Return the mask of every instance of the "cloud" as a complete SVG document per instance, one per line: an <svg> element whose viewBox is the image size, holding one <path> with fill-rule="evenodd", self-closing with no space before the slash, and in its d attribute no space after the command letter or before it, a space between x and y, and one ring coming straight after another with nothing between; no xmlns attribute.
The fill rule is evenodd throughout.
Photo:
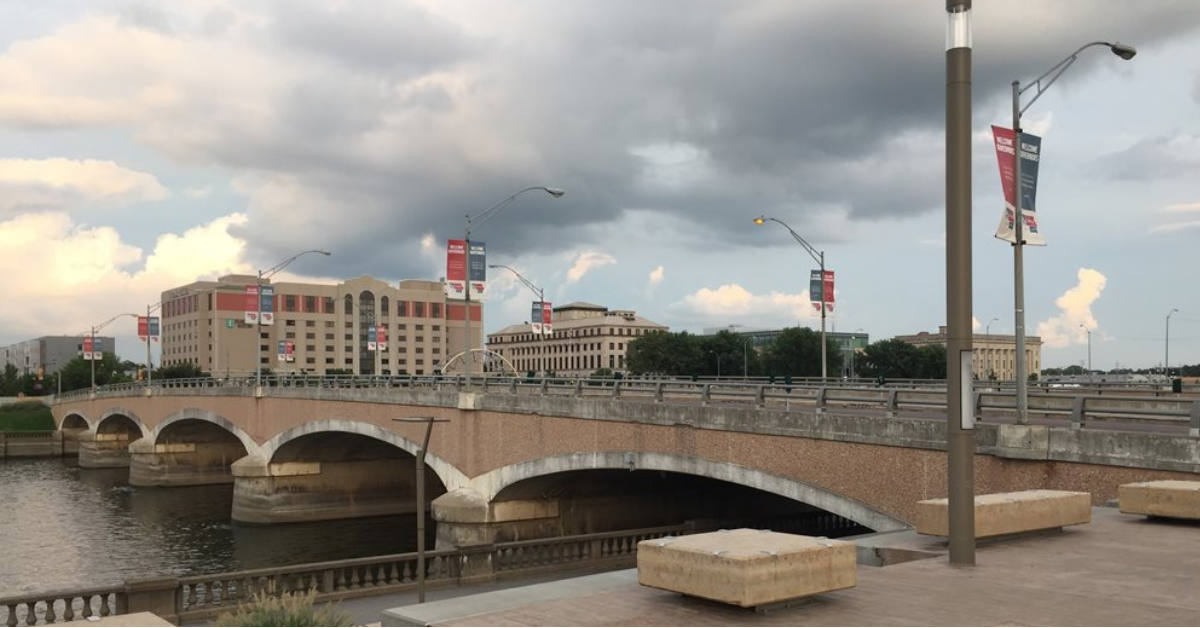
<svg viewBox="0 0 1200 628"><path fill-rule="evenodd" d="M972 327L972 331L977 331L982 325L978 318L972 315L972 321L971 323Z"/></svg>
<svg viewBox="0 0 1200 628"><path fill-rule="evenodd" d="M1192 219L1163 223L1152 227L1146 232L1152 235L1159 234L1167 234L1194 229L1200 229L1200 219ZM1184 203L1168 205L1159 210L1159 214L1168 215L1191 214L1200 213L1200 202L1195 203Z"/></svg>
<svg viewBox="0 0 1200 628"><path fill-rule="evenodd" d="M591 251L586 251L578 254L575 258L574 262L567 272L567 283L576 283L582 279L587 273L596 268L608 265L616 264L617 260L612 256L606 253Z"/></svg>
<svg viewBox="0 0 1200 628"><path fill-rule="evenodd" d="M9 212L94 202L119 203L157 201L169 197L169 191L151 174L126 168L107 160L50 158L46 159L0 159L0 210Z"/></svg>
<svg viewBox="0 0 1200 628"><path fill-rule="evenodd" d="M1200 213L1200 202L1194 203L1186 203L1167 205L1161 210L1165 213Z"/></svg>
<svg viewBox="0 0 1200 628"><path fill-rule="evenodd" d="M0 327L9 341L44 334L74 334L115 314L143 311L147 304L158 302L162 290L203 278L211 278L224 273L253 273L253 268L242 259L245 243L229 234L230 226L245 222L245 215L233 214L176 234L160 235L149 254L122 241L120 234L112 227L77 224L64 212L28 213L0 222L0 271L6 278L6 290L21 297L22 307L4 308L0 315ZM109 330L116 336L124 333L117 324ZM36 261L37 273L29 272L31 261Z"/></svg>
<svg viewBox="0 0 1200 628"><path fill-rule="evenodd" d="M286 256L298 241L333 249L329 265L347 277L385 266L403 275L424 273L424 263L409 253L424 233L454 234L466 209L482 209L527 185L559 185L569 192L561 199L525 194L481 235L493 252L559 254L586 243L586 227L617 222L629 209L654 210L712 225L728 219L730 208L747 207L808 223L835 207L852 221L917 215L940 207L942 104L943 63L941 10L914 11L906 0L871 3L872 20L848 19L844 3L761 0L727 3L617 1L587 4L532 0L519 8L438 2L332 3L310 0L268 4L199 0L112 12L100 6L50 32L12 40L0 53L0 125L23 130L78 128L115 130L177 162L231 171L247 201L247 221L233 229L267 260ZM1108 3L1099 11L1090 2L1023 3L1039 14L1039 29L1013 29L1023 12L998 3L977 5L975 40L990 53L977 59L975 81L979 101L1004 97L1010 79L1061 55L1060 42L1114 30L1146 47L1196 30L1200 3ZM1095 54L1081 59L1064 81L1081 80L1106 63ZM757 238L747 220L723 233L732 244ZM777 59L822 59L780 74Z"/></svg>
<svg viewBox="0 0 1200 628"><path fill-rule="evenodd" d="M1161 179L1193 176L1200 167L1200 135L1181 134L1172 137L1158 136L1144 138L1125 149L1098 157L1093 164L1102 178L1124 181L1151 181Z"/></svg>
<svg viewBox="0 0 1200 628"><path fill-rule="evenodd" d="M656 286L662 282L664 278L664 267L661 264L649 272L648 278L648 285L652 287Z"/></svg>
<svg viewBox="0 0 1200 628"><path fill-rule="evenodd" d="M1096 329L1098 324L1092 313L1091 306L1100 296L1106 285L1106 277L1098 271L1090 268L1080 268L1077 274L1078 283L1064 292L1055 302L1060 311L1058 315L1038 323L1037 330L1045 346L1053 348L1062 348L1072 344L1082 344L1087 342L1087 331Z"/></svg>
<svg viewBox="0 0 1200 628"><path fill-rule="evenodd" d="M790 294L774 291L767 294L755 295L737 283L729 283L713 289L706 287L686 296L680 301L670 306L676 315L687 322L695 324L744 324L774 326L795 325L798 321L818 318L817 312L813 309L807 291L797 294Z"/></svg>

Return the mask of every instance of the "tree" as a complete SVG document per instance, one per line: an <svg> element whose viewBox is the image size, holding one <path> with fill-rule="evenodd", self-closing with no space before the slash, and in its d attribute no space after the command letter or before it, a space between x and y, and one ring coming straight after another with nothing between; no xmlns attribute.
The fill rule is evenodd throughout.
<svg viewBox="0 0 1200 628"><path fill-rule="evenodd" d="M4 368L2 377L0 377L0 396L15 396L19 390L18 377L19 379L19 370L12 364L6 364Z"/></svg>
<svg viewBox="0 0 1200 628"><path fill-rule="evenodd" d="M744 370L750 375L758 374L761 368L758 353L746 344L750 341L727 330L722 330L715 335L698 338L702 368L698 374L708 375L741 376Z"/></svg>
<svg viewBox="0 0 1200 628"><path fill-rule="evenodd" d="M700 343L696 336L683 332L674 333L661 331L655 331L629 341L626 353L626 366L632 374L683 375L704 374L704 357L701 352Z"/></svg>
<svg viewBox="0 0 1200 628"><path fill-rule="evenodd" d="M788 376L819 377L821 373L821 334L808 328L793 327L782 330L764 350L763 359L764 371L773 376ZM826 349L826 366L829 373L837 373L841 367L842 358L841 353L835 346L827 342Z"/></svg>
<svg viewBox="0 0 1200 628"><path fill-rule="evenodd" d="M864 349L858 362L860 371L864 377L911 379L946 379L946 349L944 345L927 345L919 347L900 340L890 339L872 343Z"/></svg>
<svg viewBox="0 0 1200 628"><path fill-rule="evenodd" d="M154 378L164 380L188 378L206 377L209 375L201 371L199 367L190 363L183 363L157 369L154 373Z"/></svg>
<svg viewBox="0 0 1200 628"><path fill-rule="evenodd" d="M91 365L81 357L76 356L61 369L62 391L76 390L89 388L91 384ZM102 359L95 362L95 381L98 386L125 381L131 381L129 377L120 372L120 365L114 353L104 353Z"/></svg>

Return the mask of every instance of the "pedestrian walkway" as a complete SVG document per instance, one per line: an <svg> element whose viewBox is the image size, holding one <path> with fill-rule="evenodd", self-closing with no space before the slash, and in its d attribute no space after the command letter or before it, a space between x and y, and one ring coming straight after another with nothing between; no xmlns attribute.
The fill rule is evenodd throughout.
<svg viewBox="0 0 1200 628"><path fill-rule="evenodd" d="M907 550L938 551L939 556L882 567L859 566L857 588L817 596L794 607L763 614L637 585L635 569L507 590L500 594L473 595L434 603L390 609L383 617L383 625L399 625L402 617L418 625L476 626L555 625L1108 625L1195 625L1200 616L1200 525L1124 515L1112 508L1095 508L1092 523L1056 533L985 543L979 548L976 568L954 568L946 564L943 547L927 538L899 532L895 543ZM868 542L878 546L884 540L876 537Z"/></svg>

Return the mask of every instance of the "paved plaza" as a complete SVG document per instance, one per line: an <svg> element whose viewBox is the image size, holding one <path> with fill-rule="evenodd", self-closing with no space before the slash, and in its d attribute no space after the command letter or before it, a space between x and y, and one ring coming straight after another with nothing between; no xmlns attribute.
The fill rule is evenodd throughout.
<svg viewBox="0 0 1200 628"><path fill-rule="evenodd" d="M993 541L979 546L977 567L966 569L947 566L943 545L908 531L862 540L883 547L936 552L936 557L879 567L858 566L858 587L814 597L793 607L762 613L639 586L633 569L393 609L384 617L383 625L396 625L400 616L421 624L454 626L587 625L1195 625L1200 619L1200 524L1160 520L1122 514L1112 508L1094 508L1092 523L1056 533Z"/></svg>

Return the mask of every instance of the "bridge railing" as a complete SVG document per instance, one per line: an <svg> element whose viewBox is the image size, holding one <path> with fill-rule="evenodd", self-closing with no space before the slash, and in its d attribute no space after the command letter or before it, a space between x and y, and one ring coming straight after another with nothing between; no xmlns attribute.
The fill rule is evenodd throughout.
<svg viewBox="0 0 1200 628"><path fill-rule="evenodd" d="M474 390L490 393L560 397L652 400L657 403L686 403L717 406L748 406L789 410L794 408L871 410L892 417L905 413L937 412L945 409L945 388L915 381L905 386L881 386L864 382L818 384L663 378L592 378L491 376L474 379ZM1083 428L1093 421L1118 419L1178 426L1185 423L1192 436L1200 429L1200 396L1112 389L1038 388L1028 393L1028 407L1031 415L1049 418L1069 418L1073 427ZM464 379L456 376L316 375L271 374L262 378L263 387L275 389L381 389L447 391L465 391ZM161 379L148 388L135 382L102 386L97 394L111 396L170 393L187 390L220 389L252 392L256 381L254 377ZM1015 415L1016 397L1011 390L985 382L976 382L974 392L977 417ZM59 396L59 402L87 397L87 390Z"/></svg>
<svg viewBox="0 0 1200 628"><path fill-rule="evenodd" d="M285 593L315 591L317 601L332 601L411 590L417 587L417 553L405 553L204 575L141 581L83 590L30 594L0 598L0 619L6 626L26 626L147 610L176 622L195 622L210 618L253 599L257 595L278 596ZM613 568L633 565L639 541L691 533L696 527L688 524L509 542L458 549L426 552L426 584L432 587L518 576L566 568Z"/></svg>

